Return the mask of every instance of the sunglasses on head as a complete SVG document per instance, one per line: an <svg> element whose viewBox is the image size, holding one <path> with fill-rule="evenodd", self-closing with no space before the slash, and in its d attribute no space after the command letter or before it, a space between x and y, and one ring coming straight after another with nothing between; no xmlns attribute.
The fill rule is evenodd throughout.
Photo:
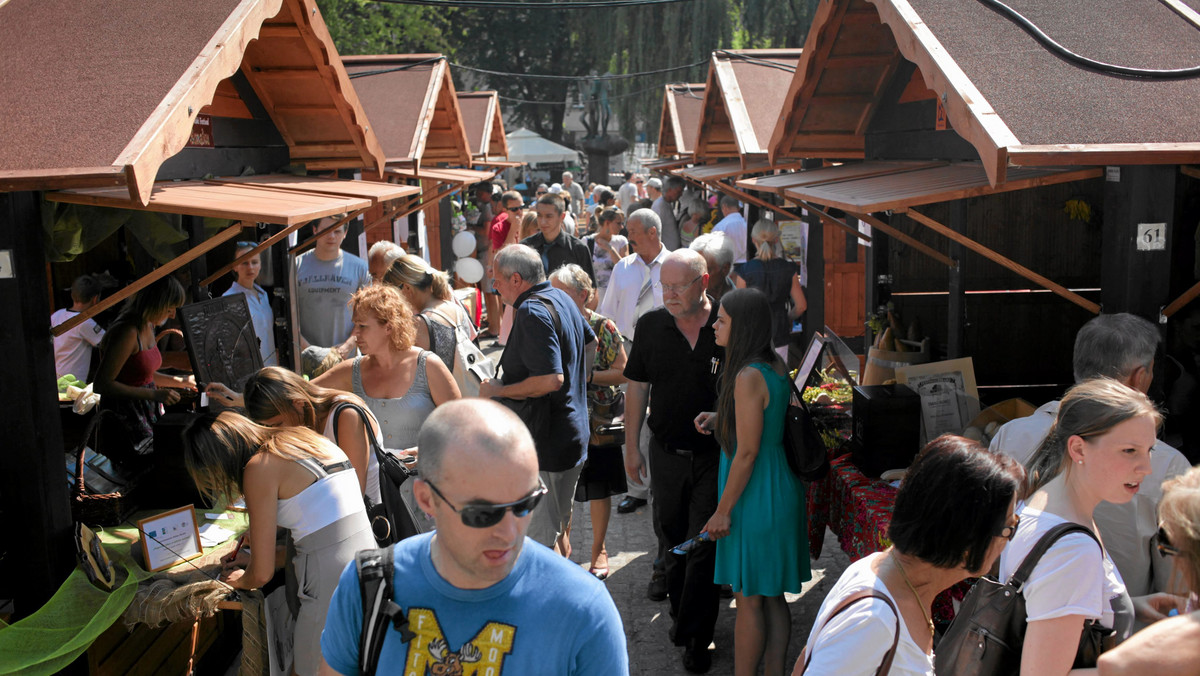
<svg viewBox="0 0 1200 676"><path fill-rule="evenodd" d="M469 504L459 508L449 501L433 483L425 479L425 481L436 495L440 498L454 511L459 514L463 524L468 527L475 528L487 528L495 525L502 520L506 511L511 510L516 518L526 517L539 503L548 490L544 483L539 478L539 486L529 495L519 500L510 503L496 504L487 503L481 504Z"/></svg>
<svg viewBox="0 0 1200 676"><path fill-rule="evenodd" d="M1160 527L1157 533L1156 546L1159 553L1163 556L1178 556L1182 553L1180 549L1172 545L1164 528Z"/></svg>

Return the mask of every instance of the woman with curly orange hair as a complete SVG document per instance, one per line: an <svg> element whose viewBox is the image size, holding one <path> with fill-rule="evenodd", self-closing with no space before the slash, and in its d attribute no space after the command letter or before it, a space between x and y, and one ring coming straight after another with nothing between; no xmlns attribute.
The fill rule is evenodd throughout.
<svg viewBox="0 0 1200 676"><path fill-rule="evenodd" d="M418 432L423 421L436 406L461 396L458 387L446 365L433 353L415 346L415 331L412 310L399 291L389 285L375 285L358 290L350 300L353 322L353 332L362 356L340 363L313 381L318 386L352 392L363 399L378 420L386 449L405 449L416 445Z"/></svg>

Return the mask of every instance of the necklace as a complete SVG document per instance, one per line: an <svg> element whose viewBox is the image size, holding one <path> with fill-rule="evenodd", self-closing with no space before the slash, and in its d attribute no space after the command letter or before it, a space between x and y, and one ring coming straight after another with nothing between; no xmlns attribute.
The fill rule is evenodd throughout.
<svg viewBox="0 0 1200 676"><path fill-rule="evenodd" d="M894 548L890 552L890 556L895 563L908 587L918 601L918 605L931 633L931 636L935 635L935 630L934 625L918 593L908 577L904 568L895 553Z"/></svg>

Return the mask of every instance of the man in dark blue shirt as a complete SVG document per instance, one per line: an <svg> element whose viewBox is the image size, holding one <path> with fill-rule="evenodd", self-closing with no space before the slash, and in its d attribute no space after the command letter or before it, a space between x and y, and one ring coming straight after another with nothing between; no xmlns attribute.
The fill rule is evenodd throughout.
<svg viewBox="0 0 1200 676"><path fill-rule="evenodd" d="M584 462L590 433L586 396L587 364L584 347L596 338L571 298L546 282L541 256L525 245L512 245L499 252L494 259L495 285L503 300L514 308L513 325L506 348L500 362L501 381L489 380L480 384L480 396L522 401L517 412L530 429L537 451L540 472L549 492L533 514L528 536L568 557L570 544L563 536L569 523L575 486Z"/></svg>
<svg viewBox="0 0 1200 676"><path fill-rule="evenodd" d="M575 263L585 270L595 286L595 275L593 269L591 254L588 247L583 241L568 234L563 228L565 206L561 197L557 194L549 193L538 198L535 208L538 218L539 232L521 241L540 255L544 271L547 275L563 265L570 263Z"/></svg>

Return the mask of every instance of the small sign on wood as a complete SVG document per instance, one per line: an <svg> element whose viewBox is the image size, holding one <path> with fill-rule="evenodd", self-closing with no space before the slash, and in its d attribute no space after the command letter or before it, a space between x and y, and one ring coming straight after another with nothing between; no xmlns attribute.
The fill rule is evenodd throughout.
<svg viewBox="0 0 1200 676"><path fill-rule="evenodd" d="M206 114L198 114L195 119L189 139L185 147L214 148L214 139L212 131L212 120L210 115Z"/></svg>
<svg viewBox="0 0 1200 676"><path fill-rule="evenodd" d="M945 108L940 98L936 100L936 110L935 129L939 131L946 130L948 127L948 122Z"/></svg>
<svg viewBox="0 0 1200 676"><path fill-rule="evenodd" d="M1166 246L1166 223L1139 223L1137 227L1136 245L1138 251L1156 251L1165 250Z"/></svg>

